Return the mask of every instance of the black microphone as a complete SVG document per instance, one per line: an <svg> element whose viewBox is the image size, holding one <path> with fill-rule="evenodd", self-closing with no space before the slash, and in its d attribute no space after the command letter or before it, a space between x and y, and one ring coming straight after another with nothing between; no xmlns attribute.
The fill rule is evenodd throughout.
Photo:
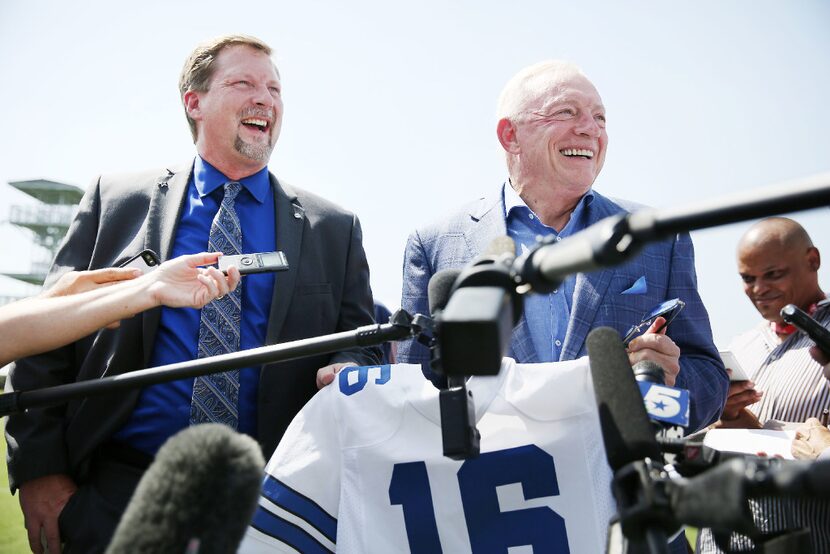
<svg viewBox="0 0 830 554"><path fill-rule="evenodd" d="M632 367L635 379L638 383L647 413L654 426L659 443L680 439L685 435L685 429L688 425L688 414L689 408L688 391L665 385L665 370L657 363L650 360L642 360ZM675 459L671 456L666 459L671 463Z"/></svg>
<svg viewBox="0 0 830 554"><path fill-rule="evenodd" d="M155 460L141 479L107 550L107 554L149 554L163 552L179 553L224 554L235 552L254 514L260 494L265 462L258 444L252 439L220 424L203 424L187 428L172 437L160 448Z"/></svg>
<svg viewBox="0 0 830 554"><path fill-rule="evenodd" d="M643 360L636 363L632 368L636 381L642 381L659 384L660 385L665 385L665 370L658 364L650 360Z"/></svg>
<svg viewBox="0 0 830 554"><path fill-rule="evenodd" d="M619 264L631 257L642 248L643 243L630 241L627 214L618 214L606 218L575 234L558 241L550 237L516 260L514 271L519 275L521 283L528 290L541 293L548 293L560 286L564 279L577 273L593 271L600 268Z"/></svg>
<svg viewBox="0 0 830 554"><path fill-rule="evenodd" d="M430 366L435 374L430 378L439 390L439 402L442 436L442 450L444 455L452 459L461 460L477 456L480 450L480 434L475 426L475 408L471 393L466 389L464 375L445 376L441 360L440 340L434 340L430 349L431 357ZM450 299L455 282L461 273L461 269L444 269L433 275L428 284L428 297L431 316L440 322L441 313Z"/></svg>
<svg viewBox="0 0 830 554"><path fill-rule="evenodd" d="M617 265L631 258L643 248L646 243L669 238L674 234L811 208L830 202L830 172L803 179L788 181L760 191L756 190L742 193L725 198L711 199L701 204L666 210L643 210L628 214L616 214L602 220L558 242L548 239L516 261L515 271L520 276L521 284L528 290L546 293L558 287L564 279L575 273L592 271L604 267Z"/></svg>
<svg viewBox="0 0 830 554"><path fill-rule="evenodd" d="M521 316L522 299L517 291L511 268L515 254L515 245L510 237L502 236L493 240L485 254L463 269L455 282L448 302L437 321L436 327L441 359L442 371L448 375L496 375L501 367L501 361L508 348L513 328Z"/></svg>
<svg viewBox="0 0 830 554"><path fill-rule="evenodd" d="M830 331L809 315L793 304L789 304L780 309L780 314L786 323L793 325L804 332L814 341L818 348L828 355L830 355Z"/></svg>
<svg viewBox="0 0 830 554"><path fill-rule="evenodd" d="M662 455L620 336L614 328L600 327L590 332L586 341L603 440L609 465L614 472L612 490L617 503L620 524L624 535L629 539L631 551L638 552L647 551L668 554L668 534L677 530L679 526L669 510L668 499L660 490Z"/></svg>
<svg viewBox="0 0 830 554"><path fill-rule="evenodd" d="M446 269L436 272L430 279L428 285L428 299L430 315L434 317L445 308L450 298L452 289L459 275L461 274L461 269Z"/></svg>
<svg viewBox="0 0 830 554"><path fill-rule="evenodd" d="M707 527L724 532L735 531L753 538L762 536L755 526L747 501L751 498L766 497L788 497L830 500L830 461L817 462L784 460L773 458L750 456L743 456L730 459L692 478L672 481L667 484L673 510L678 520L686 524L701 527Z"/></svg>
<svg viewBox="0 0 830 554"><path fill-rule="evenodd" d="M620 337L616 330L608 327L600 327L591 331L586 340L593 384L599 412L601 429L607 457L610 467L615 471L629 463L649 458L656 460L661 459L661 452L651 423L646 412L641 395Z"/></svg>

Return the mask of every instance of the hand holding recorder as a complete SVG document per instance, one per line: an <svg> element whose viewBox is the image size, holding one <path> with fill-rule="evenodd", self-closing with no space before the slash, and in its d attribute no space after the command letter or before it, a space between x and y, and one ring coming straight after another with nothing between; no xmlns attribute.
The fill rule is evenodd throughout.
<svg viewBox="0 0 830 554"><path fill-rule="evenodd" d="M12 360L65 345L113 323L159 305L200 308L215 298L235 289L240 279L239 272L232 267L226 276L215 267L199 267L217 262L220 253L205 253L182 256L159 265L156 270L142 275L139 268L110 268L90 271L72 272L64 276L42 296L22 300L0 308L0 366Z"/></svg>

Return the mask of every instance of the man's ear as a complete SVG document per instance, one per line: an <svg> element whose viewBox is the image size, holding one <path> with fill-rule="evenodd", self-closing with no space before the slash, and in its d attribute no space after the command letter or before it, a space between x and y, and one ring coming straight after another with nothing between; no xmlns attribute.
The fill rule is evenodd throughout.
<svg viewBox="0 0 830 554"><path fill-rule="evenodd" d="M807 255L808 263L811 270L816 271L820 268L820 252L816 247L812 246L808 250Z"/></svg>
<svg viewBox="0 0 830 554"><path fill-rule="evenodd" d="M520 150L516 134L516 127L513 122L506 118L501 118L497 124L497 134L499 141L506 152L513 154L518 154Z"/></svg>
<svg viewBox="0 0 830 554"><path fill-rule="evenodd" d="M200 98L198 92L190 90L183 95L183 102L187 113L190 118L195 120L199 119L200 113Z"/></svg>

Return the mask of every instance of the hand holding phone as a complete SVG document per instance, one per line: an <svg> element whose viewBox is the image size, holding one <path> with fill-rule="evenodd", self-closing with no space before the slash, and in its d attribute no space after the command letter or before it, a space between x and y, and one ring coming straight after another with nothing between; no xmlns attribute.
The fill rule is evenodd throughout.
<svg viewBox="0 0 830 554"><path fill-rule="evenodd" d="M734 353L729 350L720 350L719 353L725 368L731 370L730 377L730 381L745 381L750 379L749 375L742 367L735 356Z"/></svg>
<svg viewBox="0 0 830 554"><path fill-rule="evenodd" d="M625 335L623 339L623 343L626 348L632 340L647 330L658 317L665 317L665 323L656 332L660 332L672 322L678 315L685 305L683 301L678 298L674 298L660 303L647 312L638 324L632 326Z"/></svg>
<svg viewBox="0 0 830 554"><path fill-rule="evenodd" d="M227 275L227 270L231 265L236 266L242 275L258 273L284 271L290 269L285 255L281 250L276 252L256 253L237 255L225 255L219 258L218 263L218 269Z"/></svg>

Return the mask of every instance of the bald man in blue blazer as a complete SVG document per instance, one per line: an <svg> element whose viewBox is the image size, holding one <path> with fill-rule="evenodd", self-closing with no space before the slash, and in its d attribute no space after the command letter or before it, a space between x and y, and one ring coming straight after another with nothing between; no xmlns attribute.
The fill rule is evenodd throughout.
<svg viewBox="0 0 830 554"><path fill-rule="evenodd" d="M432 275L446 268L460 268L485 251L494 238L507 235L515 241L518 255L532 246L541 235L560 240L610 216L641 208L634 203L609 199L591 188L602 167L606 149L605 110L598 92L579 68L570 63L555 61L536 64L521 71L507 84L499 100L497 134L506 156L509 179L490 196L477 200L451 216L411 233L406 248L403 273L402 308L412 313L428 313L427 285ZM667 384L690 390L690 432L718 419L726 398L728 378L713 342L708 315L698 294L692 242L688 234L680 234L669 240L649 245L633 259L617 267L569 277L551 294L525 296L525 312L514 330L508 356L525 363L575 359L587 354L585 339L593 327L610 326L623 334L658 303L677 297L685 302L685 308L664 332L649 332L630 343L629 361L651 360L663 367ZM399 347L399 361L425 364L430 359L427 348L412 340Z"/></svg>

